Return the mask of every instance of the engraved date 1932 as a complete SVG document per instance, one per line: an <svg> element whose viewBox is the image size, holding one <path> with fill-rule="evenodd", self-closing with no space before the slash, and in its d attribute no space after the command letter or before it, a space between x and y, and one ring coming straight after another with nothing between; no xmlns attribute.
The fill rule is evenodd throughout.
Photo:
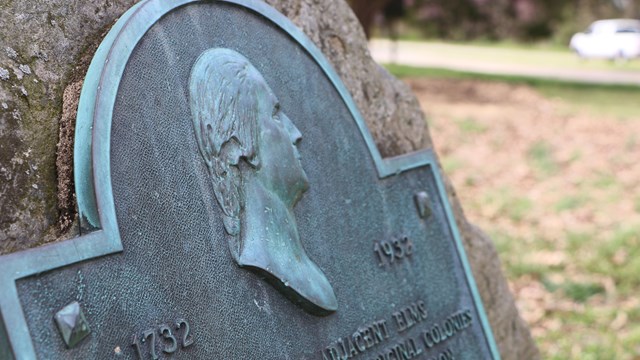
<svg viewBox="0 0 640 360"><path fill-rule="evenodd" d="M403 237L386 241L376 241L374 244L374 251L377 255L380 267L389 266L399 262L411 256L413 252L413 242L406 236Z"/></svg>
<svg viewBox="0 0 640 360"><path fill-rule="evenodd" d="M178 319L174 324L173 329L175 329L175 336L172 331L172 327L165 324L144 331L139 339L138 334L133 334L133 341L132 345L136 352L139 359L145 359L143 352L141 343L148 343L148 356L154 360L160 359L156 351L158 344L162 347L162 353L171 354L177 351L179 346L183 349L195 343L193 337L190 333L190 327L188 322L183 319ZM161 339L157 340L159 336Z"/></svg>

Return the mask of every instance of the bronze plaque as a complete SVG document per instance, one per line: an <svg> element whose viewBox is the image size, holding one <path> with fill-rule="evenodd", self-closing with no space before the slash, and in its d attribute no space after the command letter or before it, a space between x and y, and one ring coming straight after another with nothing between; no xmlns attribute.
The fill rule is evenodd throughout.
<svg viewBox="0 0 640 360"><path fill-rule="evenodd" d="M429 150L383 160L344 85L317 48L282 15L260 1L145 0L137 4L118 21L97 51L85 81L79 108L75 155L76 190L83 234L73 239L0 258L1 358L38 359L341 359L494 359L499 357L466 259L433 154Z"/></svg>

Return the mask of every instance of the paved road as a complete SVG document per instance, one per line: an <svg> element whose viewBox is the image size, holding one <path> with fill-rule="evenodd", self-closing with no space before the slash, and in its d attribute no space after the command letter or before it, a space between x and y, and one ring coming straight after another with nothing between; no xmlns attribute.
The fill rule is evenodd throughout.
<svg viewBox="0 0 640 360"><path fill-rule="evenodd" d="M380 63L394 63L413 66L442 68L461 71L505 75L518 75L588 83L600 83L640 85L640 74L639 67L635 64L628 66L622 65L612 69L602 69L597 67L608 67L599 60L594 60L590 62L580 61L571 54L562 52L510 49L465 45L459 45L430 42L411 42L401 41L397 43L394 55L392 51L392 44L387 40L372 40L369 45L373 58Z"/></svg>

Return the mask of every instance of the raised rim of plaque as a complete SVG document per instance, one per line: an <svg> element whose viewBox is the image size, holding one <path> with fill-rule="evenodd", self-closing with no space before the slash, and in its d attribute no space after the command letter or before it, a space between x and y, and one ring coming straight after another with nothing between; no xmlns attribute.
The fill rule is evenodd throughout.
<svg viewBox="0 0 640 360"><path fill-rule="evenodd" d="M122 15L103 40L92 60L82 88L77 117L74 154L74 171L81 235L75 238L27 250L0 256L0 319L0 344L7 340L10 349L0 349L0 358L36 359L35 351L16 285L16 281L27 277L87 260L121 252L123 249L117 223L112 188L110 158L111 123L117 91L126 65L136 45L153 25L168 13L180 7L205 0L142 0ZM242 7L261 16L286 33L306 51L322 70L341 97L352 116L368 149L380 179L390 177L412 169L427 167L433 172L438 192L443 204L447 221L471 292L490 351L494 359L500 358L460 237L437 163L432 150L427 149L391 158L382 158L362 117L348 91L335 71L321 52L302 31L283 15L267 4L258 0L216 0L220 2Z"/></svg>

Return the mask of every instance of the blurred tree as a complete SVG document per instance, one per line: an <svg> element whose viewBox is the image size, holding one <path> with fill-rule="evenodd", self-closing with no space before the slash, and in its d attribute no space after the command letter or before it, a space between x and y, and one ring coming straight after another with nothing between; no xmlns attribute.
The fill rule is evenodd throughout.
<svg viewBox="0 0 640 360"><path fill-rule="evenodd" d="M625 17L632 18L636 18L640 16L638 10L637 1L633 0L611 0L616 7L623 12Z"/></svg>
<svg viewBox="0 0 640 360"><path fill-rule="evenodd" d="M466 40L482 38L491 40L510 39L527 41L552 38L559 42L565 43L571 34L586 27L591 22L601 18L623 17L636 18L640 16L640 0L464 0L348 0L363 26L369 38L376 16L384 15L386 19L385 24L389 25L400 16L410 26L423 32L426 36L457 40Z"/></svg>
<svg viewBox="0 0 640 360"><path fill-rule="evenodd" d="M367 38L370 38L371 31L375 18L387 5L393 1L403 1L401 0L347 0L364 29Z"/></svg>

